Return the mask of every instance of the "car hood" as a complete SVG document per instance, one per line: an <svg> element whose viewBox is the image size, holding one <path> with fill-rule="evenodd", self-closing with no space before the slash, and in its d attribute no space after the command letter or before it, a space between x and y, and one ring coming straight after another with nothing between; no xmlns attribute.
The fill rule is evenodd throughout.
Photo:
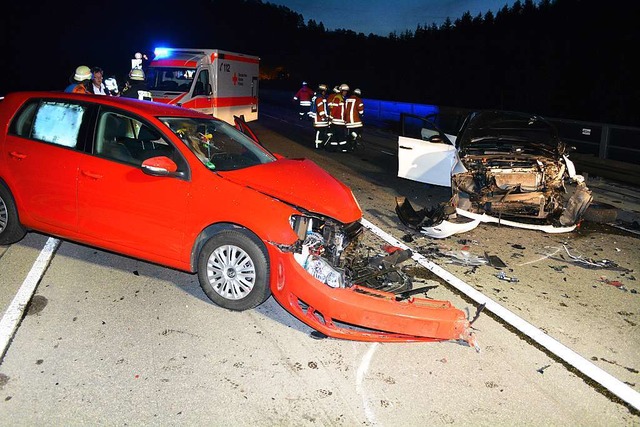
<svg viewBox="0 0 640 427"><path fill-rule="evenodd" d="M283 201L315 213L327 216L344 223L349 223L359 220L362 215L360 208L351 191L348 187L310 160L306 159L280 159L273 162L233 171L218 172L220 176L238 184L245 186Z"/></svg>
<svg viewBox="0 0 640 427"><path fill-rule="evenodd" d="M457 140L462 156L467 155L503 154L511 156L541 156L557 158L564 153L564 145L558 136L557 130L550 122L539 116L519 113L496 111L486 111L471 114Z"/></svg>

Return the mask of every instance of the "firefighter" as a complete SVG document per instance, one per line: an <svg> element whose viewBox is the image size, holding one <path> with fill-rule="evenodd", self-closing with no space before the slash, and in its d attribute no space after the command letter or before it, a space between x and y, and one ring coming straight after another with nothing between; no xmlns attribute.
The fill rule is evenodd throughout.
<svg viewBox="0 0 640 427"><path fill-rule="evenodd" d="M364 104L361 98L361 89L356 88L350 96L345 101L345 123L348 136L348 150L352 152L355 148L362 135L362 127L363 129L362 117L364 113Z"/></svg>
<svg viewBox="0 0 640 427"><path fill-rule="evenodd" d="M342 84L338 87L339 93L335 94L331 101L328 105L330 113L331 131L332 136L329 142L329 148L344 152L347 152L347 139L345 122L344 117L345 98L348 93L350 87L346 84Z"/></svg>
<svg viewBox="0 0 640 427"><path fill-rule="evenodd" d="M86 66L82 65L77 67L74 74L70 79L71 83L66 87L65 92L70 93L79 93L86 94L91 93L88 88L89 84L91 83L92 75L90 68Z"/></svg>
<svg viewBox="0 0 640 427"><path fill-rule="evenodd" d="M130 71L128 80L126 83L121 95L123 97L133 98L143 100L152 100L151 94L148 90L145 80L145 74L143 70L138 68L135 68Z"/></svg>
<svg viewBox="0 0 640 427"><path fill-rule="evenodd" d="M313 89L309 88L307 83L305 80L302 84L302 86L294 96L293 100L298 103L299 107L298 114L299 112L299 120L303 120L306 115L308 115L311 105L311 100L314 94Z"/></svg>
<svg viewBox="0 0 640 427"><path fill-rule="evenodd" d="M327 89L326 84L320 84L314 98L314 104L315 113L313 116L314 121L313 125L316 130L315 141L315 148L319 148L326 145L328 141L329 117L327 111L327 102L325 98Z"/></svg>

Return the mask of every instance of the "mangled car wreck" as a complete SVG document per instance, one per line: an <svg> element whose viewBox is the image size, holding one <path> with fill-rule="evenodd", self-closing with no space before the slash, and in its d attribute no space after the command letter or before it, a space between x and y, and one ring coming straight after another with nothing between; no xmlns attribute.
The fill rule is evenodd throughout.
<svg viewBox="0 0 640 427"><path fill-rule="evenodd" d="M452 122L436 115L422 117L403 115L402 132L398 142L398 177L436 185L451 186L452 196L449 201L431 209L416 210L406 198L397 198L396 212L403 223L435 238L442 238L474 229L481 221L554 233L573 231L592 200L591 193L567 156L570 150L559 137L556 128L542 117L521 113L497 111L482 111L469 114L456 132L455 126L447 132L440 129ZM572 191L567 191L566 182L576 184Z"/></svg>

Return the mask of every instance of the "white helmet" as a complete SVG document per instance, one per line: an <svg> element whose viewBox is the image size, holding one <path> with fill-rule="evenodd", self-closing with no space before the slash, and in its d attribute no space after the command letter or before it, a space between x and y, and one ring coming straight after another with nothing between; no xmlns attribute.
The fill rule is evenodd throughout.
<svg viewBox="0 0 640 427"><path fill-rule="evenodd" d="M88 80L92 78L92 74L90 68L86 66L82 65L83 66L78 66L75 71L74 78L75 81L81 82L85 80Z"/></svg>
<svg viewBox="0 0 640 427"><path fill-rule="evenodd" d="M361 90L359 88L355 88L357 89L354 89L353 93L356 95L361 96Z"/></svg>
<svg viewBox="0 0 640 427"><path fill-rule="evenodd" d="M129 78L132 80L140 81L144 81L145 79L145 75L143 70L141 69L132 69L129 74Z"/></svg>
<svg viewBox="0 0 640 427"><path fill-rule="evenodd" d="M339 90L342 91L349 91L349 86L346 84L342 84L341 86L340 84Z"/></svg>
<svg viewBox="0 0 640 427"><path fill-rule="evenodd" d="M335 86L333 89L334 94L335 93L339 93L340 91L338 87L339 86Z"/></svg>
<svg viewBox="0 0 640 427"><path fill-rule="evenodd" d="M327 90L327 86L325 84L321 84L318 86L318 90L321 91L325 91Z"/></svg>

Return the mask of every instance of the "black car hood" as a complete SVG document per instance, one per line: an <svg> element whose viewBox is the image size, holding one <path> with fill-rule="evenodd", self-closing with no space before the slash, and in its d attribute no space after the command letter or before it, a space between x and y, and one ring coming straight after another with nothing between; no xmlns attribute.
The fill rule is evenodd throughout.
<svg viewBox="0 0 640 427"><path fill-rule="evenodd" d="M479 155L488 154L516 156L541 156L558 158L564 151L564 145L558 136L557 129L549 122L540 116L509 112L493 111L484 111L470 114L456 141L462 156L469 155Z"/></svg>

